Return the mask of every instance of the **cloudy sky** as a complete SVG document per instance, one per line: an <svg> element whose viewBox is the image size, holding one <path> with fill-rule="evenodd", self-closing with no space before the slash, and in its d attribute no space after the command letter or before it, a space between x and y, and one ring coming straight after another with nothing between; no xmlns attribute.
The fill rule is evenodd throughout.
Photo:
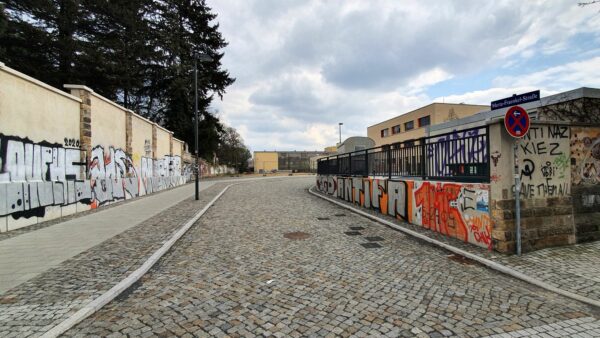
<svg viewBox="0 0 600 338"><path fill-rule="evenodd" d="M540 89L542 96L584 86L600 88L600 5L578 7L578 0L550 1L424 1L348 0L344 1L276 0L206 0L217 14L221 32L230 45L225 49L224 66L237 79L222 100L213 105L225 122L238 130L251 150L318 150L338 142L338 122L343 122L342 137L366 135L368 126L433 102L446 102L482 104L517 93Z"/></svg>

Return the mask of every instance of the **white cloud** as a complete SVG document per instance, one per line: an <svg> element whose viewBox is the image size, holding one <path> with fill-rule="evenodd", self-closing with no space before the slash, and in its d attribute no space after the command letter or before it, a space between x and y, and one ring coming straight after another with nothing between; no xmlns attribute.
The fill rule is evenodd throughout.
<svg viewBox="0 0 600 338"><path fill-rule="evenodd" d="M207 0L216 13L224 37L230 44L225 50L224 65L237 80L228 90L223 102L214 102L224 121L237 129L253 150L274 149L288 150L319 149L337 142L337 122L344 122L343 136L365 135L367 126L433 102L426 92L432 85L443 86L443 96L432 100L439 101L489 104L491 100L539 88L543 94L583 86L600 86L599 62L600 49L596 47L600 38L600 17L594 9L582 9L573 1L525 1L509 0L484 2L473 0L441 1L437 2L376 0L372 1L352 0L319 1L315 0ZM472 78L478 74L490 70L520 72L519 76L507 75L461 87L461 91L443 85L444 81L468 75ZM568 50L585 60L557 65L541 71L522 68L540 60L550 60L554 55ZM590 39L590 43L572 43L574 37Z"/></svg>
<svg viewBox="0 0 600 338"><path fill-rule="evenodd" d="M503 76L499 77L494 80L494 85L506 87L531 86L555 91L567 90L585 86L590 87L600 87L600 57L596 57L587 60L574 62L554 67L541 71L515 76Z"/></svg>

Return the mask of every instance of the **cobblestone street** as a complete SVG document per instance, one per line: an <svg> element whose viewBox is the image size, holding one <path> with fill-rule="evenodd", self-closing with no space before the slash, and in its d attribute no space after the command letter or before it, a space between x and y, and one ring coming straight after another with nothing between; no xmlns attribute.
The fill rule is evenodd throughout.
<svg viewBox="0 0 600 338"><path fill-rule="evenodd" d="M598 310L493 271L402 234L308 194L307 189L314 184L314 177L299 179L249 182L231 187L152 270L124 294L67 332L65 336L229 336L233 337L262 335L280 337L321 336L429 336L433 337L450 336L528 336L552 337L573 336L587 337L600 336L600 316ZM163 215L162 222L170 223Z"/></svg>

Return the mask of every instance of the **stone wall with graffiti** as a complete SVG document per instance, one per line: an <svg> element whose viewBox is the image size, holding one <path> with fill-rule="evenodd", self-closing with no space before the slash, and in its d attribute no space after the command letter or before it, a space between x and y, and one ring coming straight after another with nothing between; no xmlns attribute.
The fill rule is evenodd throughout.
<svg viewBox="0 0 600 338"><path fill-rule="evenodd" d="M492 243L491 234L492 230L489 209L489 184L477 184L412 180L394 180L371 178L358 178L340 177L319 175L316 182L317 189L321 192L339 198L366 208L377 210L382 213L451 237L485 248L492 249Z"/></svg>
<svg viewBox="0 0 600 338"><path fill-rule="evenodd" d="M570 164L570 127L560 125L533 125L527 135L518 142L518 155L520 163L521 198L527 199L538 198L561 197L570 196L571 189ZM512 189L514 196L514 183Z"/></svg>
<svg viewBox="0 0 600 338"><path fill-rule="evenodd" d="M600 239L600 127L593 128L587 127L571 127L571 143L570 141L571 161L572 198L575 228L576 226L577 241L582 242Z"/></svg>
<svg viewBox="0 0 600 338"><path fill-rule="evenodd" d="M598 161L595 157L596 141L600 135L600 128L587 126L578 127L553 123L535 122L526 137L517 141L506 134L501 125L497 125L495 139L491 141L490 212L494 226L492 236L496 249L505 252L514 252L516 243L514 165L513 146L516 142L519 168L517 174L521 181L520 197L521 213L521 236L522 248L524 252L560 245L566 245L600 238L600 183L597 175Z"/></svg>

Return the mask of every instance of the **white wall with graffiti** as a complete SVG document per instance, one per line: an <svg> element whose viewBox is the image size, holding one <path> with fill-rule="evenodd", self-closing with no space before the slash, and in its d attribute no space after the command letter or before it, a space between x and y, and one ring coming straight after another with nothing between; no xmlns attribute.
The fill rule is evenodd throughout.
<svg viewBox="0 0 600 338"><path fill-rule="evenodd" d="M0 232L7 231L156 192L186 183L191 178L191 170L182 161L183 142L173 138L172 133L96 94L91 89L77 85L70 95L4 66L0 65L0 82L2 117L0 127Z"/></svg>
<svg viewBox="0 0 600 338"><path fill-rule="evenodd" d="M165 156L159 159L142 158L139 166L134 165L133 160L120 148L97 146L93 148L89 165L81 160L82 150L72 147L78 144L68 142L64 144L41 142L36 143L26 138L0 134L0 231L6 231L67 215L76 212L92 209L115 202L140 196L170 188L186 183L191 175L182 173L181 156Z"/></svg>

